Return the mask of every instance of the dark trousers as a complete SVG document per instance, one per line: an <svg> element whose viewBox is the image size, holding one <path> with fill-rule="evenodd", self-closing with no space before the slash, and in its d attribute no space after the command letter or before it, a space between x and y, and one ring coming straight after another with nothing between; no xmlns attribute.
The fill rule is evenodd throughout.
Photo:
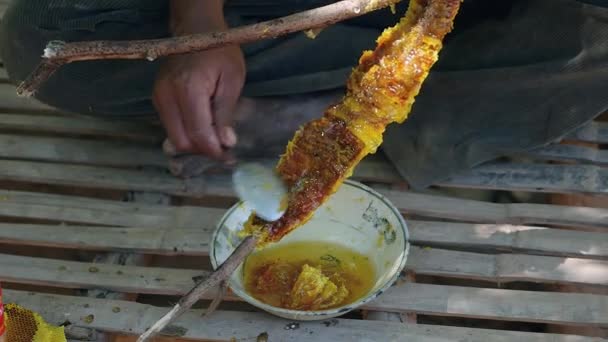
<svg viewBox="0 0 608 342"><path fill-rule="evenodd" d="M555 141L608 109L608 12L605 0L511 0L507 1L465 0L456 20L455 29L448 37L439 59L425 83L406 123L388 127L382 149L412 186L420 188L444 179L455 173L503 155L515 153ZM9 76L16 82L22 80L38 62L46 43L51 40L78 41L106 39L113 40L167 37L168 0L14 0L3 19L0 29L0 51ZM403 0L395 15L385 10L329 27L312 41L300 33L243 46L248 68L245 95L258 96L297 94L340 88L364 49L373 48L381 29L395 23L405 11L408 2ZM152 86L160 62L111 60L80 62L63 67L42 88L37 97L42 101L64 110L103 116L129 117L155 114L150 98ZM325 3L331 0L227 0L226 11L229 24L240 25L283 15Z"/></svg>
<svg viewBox="0 0 608 342"><path fill-rule="evenodd" d="M15 0L7 10L0 28L0 46L1 56L10 77L15 83L23 80L39 61L45 45L52 40L69 41L147 39L168 37L168 0ZM400 16L384 11L357 22L335 25L313 40L300 33L277 39L258 42L243 46L247 64L247 82L244 94L251 96L259 96L293 94L342 87L351 69L356 63L362 51L373 47L382 28L393 24ZM62 67L40 90L36 98L50 105L69 111L99 115L137 116L155 114L150 99L153 84L161 59L153 62L142 60L120 60L79 62ZM326 0L299 1L295 0L267 1L236 0L227 2L227 20L234 26L284 15L330 2Z"/></svg>

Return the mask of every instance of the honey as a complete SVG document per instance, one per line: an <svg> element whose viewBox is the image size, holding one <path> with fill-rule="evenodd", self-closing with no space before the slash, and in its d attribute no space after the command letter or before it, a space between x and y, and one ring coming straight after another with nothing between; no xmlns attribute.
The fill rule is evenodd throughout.
<svg viewBox="0 0 608 342"><path fill-rule="evenodd" d="M368 257L346 247L334 243L322 242L303 241L269 247L258 251L247 258L244 264L243 273L244 286L248 294L265 303L274 306L288 309L308 311L315 310L324 310L342 306L352 303L366 295L375 285L376 272L372 263Z"/></svg>

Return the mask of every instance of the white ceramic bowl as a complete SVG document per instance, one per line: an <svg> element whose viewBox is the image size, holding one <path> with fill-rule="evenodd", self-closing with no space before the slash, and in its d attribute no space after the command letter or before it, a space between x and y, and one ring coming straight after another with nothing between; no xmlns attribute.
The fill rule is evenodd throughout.
<svg viewBox="0 0 608 342"><path fill-rule="evenodd" d="M407 226L399 212L386 198L368 187L348 179L327 202L317 210L314 216L304 225L284 237L277 245L300 241L325 241L351 248L370 258L375 266L376 280L372 289L364 296L355 302L337 308L315 311L302 311L285 309L268 305L249 295L244 289L242 264L229 279L229 286L234 293L247 302L274 315L294 320L320 320L340 316L374 299L393 284L406 264L409 247L409 236ZM239 203L231 208L220 221L213 233L210 254L212 266L215 269L229 257L240 241L236 233L241 229L251 212L244 203Z"/></svg>

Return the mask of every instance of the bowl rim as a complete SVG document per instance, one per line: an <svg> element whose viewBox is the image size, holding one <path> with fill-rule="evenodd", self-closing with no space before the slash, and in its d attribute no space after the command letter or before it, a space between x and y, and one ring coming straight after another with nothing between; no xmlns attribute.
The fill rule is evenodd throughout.
<svg viewBox="0 0 608 342"><path fill-rule="evenodd" d="M404 234L403 247L403 253L397 271L388 279L384 285L377 290L361 298L354 302L338 307L330 309L308 311L287 309L270 305L265 303L250 295L245 291L235 290L232 286L232 274L228 280L228 285L235 294L242 299L250 304L268 312L279 312L286 315L297 316L325 316L346 313L356 308L364 305L375 299L392 286L398 278L404 269L409 255L410 247L410 243L409 230L406 222L401 213L386 197L375 190L359 182L347 179L343 183L343 185L355 187L366 192L372 196L378 199L391 210L396 217ZM214 270L218 269L218 263L215 254L215 242L225 222L233 213L236 210L242 206L244 202L240 201L227 210L227 211L217 223L211 238L210 252L209 254L211 263Z"/></svg>

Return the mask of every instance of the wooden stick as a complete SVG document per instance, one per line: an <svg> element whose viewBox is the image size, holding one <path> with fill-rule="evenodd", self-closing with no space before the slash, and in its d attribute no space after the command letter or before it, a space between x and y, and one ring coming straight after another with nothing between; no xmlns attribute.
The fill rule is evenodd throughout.
<svg viewBox="0 0 608 342"><path fill-rule="evenodd" d="M255 248L257 241L256 237L250 236L243 240L239 246L235 250L222 265L207 278L198 282L198 284L179 300L179 301L172 309L149 328L138 338L137 342L143 342L148 341L163 330L164 328L176 319L183 313L192 307L201 297L207 291L229 278L236 269Z"/></svg>
<svg viewBox="0 0 608 342"><path fill-rule="evenodd" d="M208 316L210 315L218 308L222 301L227 291L228 285L226 280L225 280L220 283L218 293L211 303L210 303L208 307L202 316L203 318Z"/></svg>
<svg viewBox="0 0 608 342"><path fill-rule="evenodd" d="M44 50L43 60L36 68L17 88L17 93L21 96L31 96L57 70L63 65L77 61L108 59L147 59L153 62L157 57L196 52L232 44L241 44L280 36L313 28L320 28L382 8L395 4L401 0L343 0L332 4L256 24L248 25L222 31L160 39L121 41L97 41L66 43L59 41L51 41Z"/></svg>

